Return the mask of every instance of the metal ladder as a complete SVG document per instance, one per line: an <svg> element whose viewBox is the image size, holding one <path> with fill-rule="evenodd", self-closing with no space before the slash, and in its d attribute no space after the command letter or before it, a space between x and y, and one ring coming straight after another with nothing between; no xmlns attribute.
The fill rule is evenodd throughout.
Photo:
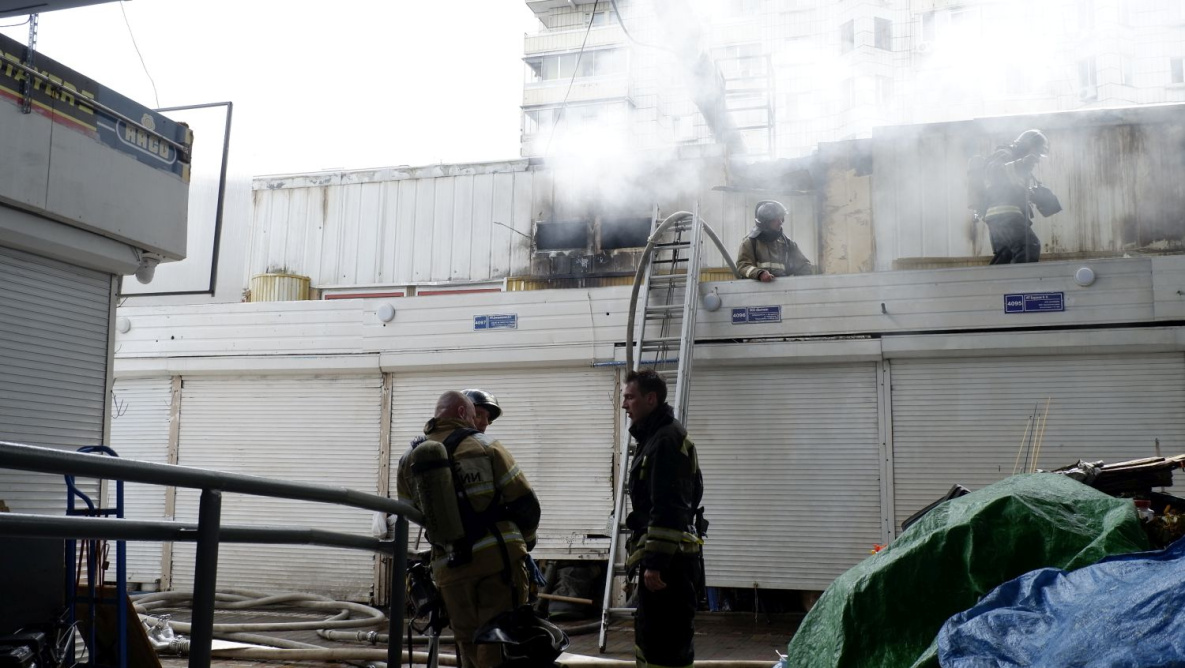
<svg viewBox="0 0 1185 668"><path fill-rule="evenodd" d="M677 419L685 423L689 395L694 343L694 327L699 301L700 254L702 235L706 226L700 218L698 202L692 212L678 212L659 222L657 207L654 212L651 235L636 272L630 307L626 345L627 369L654 367L667 382L669 395L673 392L672 406ZM600 653L606 650L608 629L615 616L633 614L634 608L612 608L611 603L615 582L626 575L624 542L627 489L626 482L635 448L628 431L624 431L616 453L618 460L614 513L610 519L611 533L609 561L606 573L599 641ZM638 334L635 341L635 317L640 303L643 307L642 321L636 325ZM720 245L714 234L709 230L713 240Z"/></svg>

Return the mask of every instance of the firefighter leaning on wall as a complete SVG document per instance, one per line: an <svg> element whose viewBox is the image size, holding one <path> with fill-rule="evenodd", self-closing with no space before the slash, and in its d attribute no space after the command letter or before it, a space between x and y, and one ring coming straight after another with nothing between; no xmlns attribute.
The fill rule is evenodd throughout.
<svg viewBox="0 0 1185 668"><path fill-rule="evenodd" d="M424 512L427 537L432 546L432 571L456 638L462 668L493 668L503 662L500 645L472 643L476 630L497 616L527 604L529 585L526 561L528 551L533 548L541 513L538 499L509 452L499 442L474 429L475 406L462 392L449 391L439 397L434 417L424 427L425 440L417 442L400 461L397 480L398 497Z"/></svg>
<svg viewBox="0 0 1185 668"><path fill-rule="evenodd" d="M786 237L782 229L788 210L779 202L768 200L757 203L755 210L755 226L742 241L737 256L737 267L742 277L767 282L782 276L803 276L815 273L812 265L799 249L798 245Z"/></svg>

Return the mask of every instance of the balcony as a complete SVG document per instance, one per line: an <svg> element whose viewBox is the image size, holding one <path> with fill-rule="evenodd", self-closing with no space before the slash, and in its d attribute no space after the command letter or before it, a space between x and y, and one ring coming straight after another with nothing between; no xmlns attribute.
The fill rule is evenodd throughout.
<svg viewBox="0 0 1185 668"><path fill-rule="evenodd" d="M630 100L629 77L624 74L598 77L578 78L571 84L571 92L568 94L569 84L568 79L527 84L524 89L523 106L528 107L558 105L563 104L566 94L568 103L584 102L617 99Z"/></svg>
<svg viewBox="0 0 1185 668"><path fill-rule="evenodd" d="M584 39L586 28L540 33L526 36L524 50L525 56L530 56L556 52L575 51L580 49ZM616 24L599 27L588 30L588 41L584 48L592 48L622 44L626 43L626 37L620 26Z"/></svg>

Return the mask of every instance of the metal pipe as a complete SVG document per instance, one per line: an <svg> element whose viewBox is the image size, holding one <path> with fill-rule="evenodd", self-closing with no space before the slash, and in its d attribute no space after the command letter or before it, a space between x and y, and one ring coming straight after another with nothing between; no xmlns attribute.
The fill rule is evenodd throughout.
<svg viewBox="0 0 1185 668"><path fill-rule="evenodd" d="M539 593L537 596L541 599L550 601L554 601L591 606L594 605L594 601L590 599L581 598L559 595L544 593Z"/></svg>
<svg viewBox="0 0 1185 668"><path fill-rule="evenodd" d="M209 668L211 659L217 574L218 540L221 506L221 494L219 490L204 489L201 494L199 506L198 538L196 552L189 663L189 668Z"/></svg>
<svg viewBox="0 0 1185 668"><path fill-rule="evenodd" d="M0 467L54 474L70 474L114 480L201 489L212 489L230 492L336 504L401 515L420 524L424 518L418 510L406 502L344 488L286 481L241 474L77 453L0 440Z"/></svg>
<svg viewBox="0 0 1185 668"><path fill-rule="evenodd" d="M390 580L388 627L389 640L387 654L388 668L399 666L403 652L402 632L404 612L406 608L405 596L406 592L407 551L409 524L405 517L399 516L396 522L392 552L392 576ZM413 649L408 646L408 653Z"/></svg>
<svg viewBox="0 0 1185 668"><path fill-rule="evenodd" d="M15 513L0 513L0 535L31 538L84 539L101 539L130 541L179 542L196 542L198 526L193 524L98 518L65 517ZM298 527L266 527L220 526L218 537L219 543L292 544L313 545L387 553L389 548L386 543L374 538Z"/></svg>

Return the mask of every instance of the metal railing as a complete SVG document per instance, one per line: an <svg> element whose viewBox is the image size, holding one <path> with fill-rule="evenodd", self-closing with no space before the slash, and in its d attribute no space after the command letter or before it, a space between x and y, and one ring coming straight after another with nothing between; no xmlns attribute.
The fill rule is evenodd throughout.
<svg viewBox="0 0 1185 668"><path fill-rule="evenodd" d="M0 536L72 539L100 539L196 542L192 624L189 659L189 668L207 668L211 663L218 550L220 542L321 545L391 554L393 570L390 580L388 666L399 666L403 652L402 636L409 520L422 524L422 513L405 502L344 488L294 482L174 465L153 463L65 451L0 440L0 468L200 489L198 524L0 513ZM221 492L228 492L335 504L397 515L393 540L389 541L321 530L284 527L221 526Z"/></svg>

